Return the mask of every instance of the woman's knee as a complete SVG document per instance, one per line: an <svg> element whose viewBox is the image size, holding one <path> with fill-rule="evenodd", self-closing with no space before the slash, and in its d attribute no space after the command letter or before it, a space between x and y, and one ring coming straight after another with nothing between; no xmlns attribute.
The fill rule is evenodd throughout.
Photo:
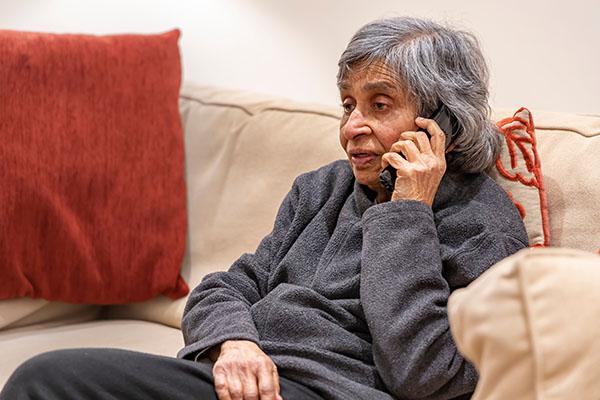
<svg viewBox="0 0 600 400"><path fill-rule="evenodd" d="M21 399L40 398L49 399L60 398L69 392L69 388L88 378L85 372L90 370L89 359L86 355L91 350L87 349L70 349L66 350L56 350L40 354L29 359L19 366L9 378L4 387L0 400L9 399ZM84 364L88 368L83 368Z"/></svg>
<svg viewBox="0 0 600 400"><path fill-rule="evenodd" d="M40 354L33 357L22 363L11 375L5 385L1 393L0 399L25 399L34 398L39 395L52 392L53 387L63 381L60 377L66 358L72 357L71 353L64 350L58 350Z"/></svg>

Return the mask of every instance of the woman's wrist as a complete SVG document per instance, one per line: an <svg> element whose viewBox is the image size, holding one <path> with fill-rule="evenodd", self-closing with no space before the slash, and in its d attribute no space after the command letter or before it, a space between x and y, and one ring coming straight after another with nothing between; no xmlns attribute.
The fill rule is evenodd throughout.
<svg viewBox="0 0 600 400"><path fill-rule="evenodd" d="M219 344L212 346L207 352L207 356L211 361L216 362L220 354L221 350L221 345L223 344Z"/></svg>
<svg viewBox="0 0 600 400"><path fill-rule="evenodd" d="M207 355L210 360L214 362L219 358L221 352L229 349L238 348L246 346L251 345L258 347L253 341L245 340L227 340L219 344L213 346L207 351Z"/></svg>

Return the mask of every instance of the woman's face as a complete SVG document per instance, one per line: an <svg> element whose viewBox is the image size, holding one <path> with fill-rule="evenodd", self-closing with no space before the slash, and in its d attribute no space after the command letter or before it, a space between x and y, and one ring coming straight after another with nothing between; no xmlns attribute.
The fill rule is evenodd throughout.
<svg viewBox="0 0 600 400"><path fill-rule="evenodd" d="M376 63L364 68L358 68L348 74L345 80L340 83L340 94L344 112L340 125L340 142L348 157L355 177L359 183L366 185L374 191L379 192L383 189L379 182L379 174L382 170L381 163L381 156L390 150L392 144L398 140L401 133L407 131L415 131L419 128L415 125L416 109L413 103L409 101L404 89L398 84L392 72L382 63Z"/></svg>

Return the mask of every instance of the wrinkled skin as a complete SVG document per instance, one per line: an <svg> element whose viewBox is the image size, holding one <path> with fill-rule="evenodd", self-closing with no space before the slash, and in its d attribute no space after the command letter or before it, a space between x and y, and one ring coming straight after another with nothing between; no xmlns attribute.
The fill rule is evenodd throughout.
<svg viewBox="0 0 600 400"><path fill-rule="evenodd" d="M351 71L340 86L340 94L344 112L340 125L340 142L348 157L356 180L377 193L377 202L408 200L417 200L431 206L442 177L446 170L445 149L445 135L434 120L417 118L415 105L388 67L378 63ZM379 174L387 165L391 165L398 171L394 190L391 196L379 182ZM360 162L352 156L355 151L365 152L373 157L366 163ZM431 136L430 140L425 132L416 130L423 127Z"/></svg>

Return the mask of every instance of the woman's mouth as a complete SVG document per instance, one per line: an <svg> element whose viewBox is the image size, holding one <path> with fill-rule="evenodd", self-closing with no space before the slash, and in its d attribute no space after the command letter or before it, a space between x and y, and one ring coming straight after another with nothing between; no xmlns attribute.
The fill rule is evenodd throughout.
<svg viewBox="0 0 600 400"><path fill-rule="evenodd" d="M375 159L376 155L372 153L356 153L351 155L351 159L353 164L357 166L363 166L369 163Z"/></svg>

